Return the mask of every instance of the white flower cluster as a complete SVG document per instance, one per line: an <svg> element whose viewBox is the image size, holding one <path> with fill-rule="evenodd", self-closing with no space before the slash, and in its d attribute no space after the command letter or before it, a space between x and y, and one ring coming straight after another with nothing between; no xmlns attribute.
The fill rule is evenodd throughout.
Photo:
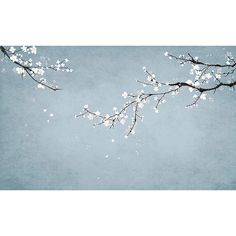
<svg viewBox="0 0 236 236"><path fill-rule="evenodd" d="M42 77L45 73L46 70L50 69L50 70L66 72L73 72L73 70L68 67L67 64L69 60L67 58L63 60L57 60L55 64L48 65L48 60L46 59L43 61L37 61L35 64L32 57L31 59L31 55L36 55L37 53L37 48L34 46L28 46L30 47L24 46L17 48L12 46L8 48L4 48L5 50L5 55L13 62L18 65L15 69L16 73L24 77L28 74L34 81L38 83L37 88L43 89L46 87L54 90L58 90L57 86L52 86L46 83L48 82L43 78Z"/></svg>
<svg viewBox="0 0 236 236"><path fill-rule="evenodd" d="M18 51L15 47L11 46L8 50L8 51L11 55L10 56L10 60L14 61L12 62L17 62L21 63L22 61L22 59L20 59L24 56L21 53L23 52L29 54L37 54L37 48L35 46L29 47L24 46L19 50Z"/></svg>
<svg viewBox="0 0 236 236"><path fill-rule="evenodd" d="M44 68L39 68L41 67L37 68L32 68L32 73L36 75L37 74L38 75L42 75L40 76L44 75L45 71Z"/></svg>
<svg viewBox="0 0 236 236"><path fill-rule="evenodd" d="M171 61L172 57L169 53L169 52L166 51L164 54L164 56L168 57Z"/></svg>
<svg viewBox="0 0 236 236"><path fill-rule="evenodd" d="M122 95L122 96L125 100L128 96L128 93L127 92L123 92Z"/></svg>
<svg viewBox="0 0 236 236"><path fill-rule="evenodd" d="M73 72L73 69L69 69L66 64L69 60L66 58L66 59L62 61L58 60L57 59L56 64L48 66L50 67L48 68L58 71L62 70L60 71L64 72Z"/></svg>
<svg viewBox="0 0 236 236"><path fill-rule="evenodd" d="M30 54L37 54L37 48L34 46L30 47L22 46L21 49L23 52Z"/></svg>
<svg viewBox="0 0 236 236"><path fill-rule="evenodd" d="M14 62L18 62L18 59L17 55L11 55L10 57L10 61L11 60Z"/></svg>
<svg viewBox="0 0 236 236"><path fill-rule="evenodd" d="M26 73L25 69L21 67L17 67L16 69L16 73L21 75L24 76L26 75Z"/></svg>

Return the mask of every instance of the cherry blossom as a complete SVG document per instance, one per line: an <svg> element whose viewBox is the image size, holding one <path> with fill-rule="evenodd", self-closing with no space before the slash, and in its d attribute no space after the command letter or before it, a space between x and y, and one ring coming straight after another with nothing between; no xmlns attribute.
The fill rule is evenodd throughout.
<svg viewBox="0 0 236 236"><path fill-rule="evenodd" d="M16 55L11 55L10 58L10 60L14 62L18 62L18 59Z"/></svg>
<svg viewBox="0 0 236 236"><path fill-rule="evenodd" d="M202 100L206 100L206 98L207 94L204 93L200 95L200 97Z"/></svg>
<svg viewBox="0 0 236 236"><path fill-rule="evenodd" d="M37 88L41 89L45 89L45 86L39 83L37 86Z"/></svg>
<svg viewBox="0 0 236 236"><path fill-rule="evenodd" d="M128 97L128 93L127 92L123 92L122 97L126 99Z"/></svg>
<svg viewBox="0 0 236 236"><path fill-rule="evenodd" d="M33 45L30 49L31 53L33 54L37 54L37 48L34 46Z"/></svg>
<svg viewBox="0 0 236 236"><path fill-rule="evenodd" d="M0 52L2 52L5 60L10 60L16 66L15 70L17 74L21 75L21 77L25 77L27 76L35 82L37 83L37 88L42 89L48 88L54 91L60 90L57 85L55 85L51 83L42 77L48 69L49 70L67 72L72 72L73 70L68 67L66 63L69 61L67 58L64 60L59 60L54 64L49 65L49 64L48 60L34 62L34 58L37 53L37 47L33 46L12 47L14 46L8 47L0 46ZM32 59L31 57L32 54Z"/></svg>
<svg viewBox="0 0 236 236"><path fill-rule="evenodd" d="M25 69L24 69L21 67L17 67L16 70L17 74L23 75L21 74L25 75L26 73Z"/></svg>
<svg viewBox="0 0 236 236"><path fill-rule="evenodd" d="M161 81L154 73L150 71L144 66L142 69L146 76L144 81L137 80L137 82L141 84L145 87L145 91L141 90L134 93L123 92L122 97L127 100L120 109L113 107L113 111L111 114L103 115L99 112L93 112L86 104L84 107L84 111L75 117L85 117L89 118L92 117L94 121L94 127L102 124L107 127L112 128L119 124L127 126L125 138L127 138L131 134L135 135L135 130L138 120L143 121L144 116L140 114L145 105L154 102L154 112L158 114L162 105L163 104L167 103L167 97L178 95L185 87L191 93L195 93L190 97L194 100L185 107L188 108L198 107L199 103L207 100L214 101L210 96L208 100L208 93L215 93L216 90L220 90L226 87L233 90L236 85L233 75L236 69L236 62L231 53L227 53L225 63L211 63L205 62L196 56L194 57L188 53L187 56L183 55L177 56L165 51L164 55L170 59L175 59L181 66L186 65L190 65L190 75L192 78L187 79L186 82L182 81L168 82Z"/></svg>
<svg viewBox="0 0 236 236"><path fill-rule="evenodd" d="M12 54L13 53L17 50L15 48L11 46L9 50Z"/></svg>

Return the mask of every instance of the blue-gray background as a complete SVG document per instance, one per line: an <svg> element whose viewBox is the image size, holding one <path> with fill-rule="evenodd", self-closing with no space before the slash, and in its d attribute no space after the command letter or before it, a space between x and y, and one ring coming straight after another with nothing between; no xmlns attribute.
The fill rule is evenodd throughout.
<svg viewBox="0 0 236 236"><path fill-rule="evenodd" d="M0 189L236 189L236 156L235 152L236 134L236 94L227 90L215 93L215 102L204 102L196 109L190 110L184 108L191 100L192 94L184 93L176 97L170 98L167 103L162 106L159 114L155 114L151 106L147 105L144 110L145 119L143 123L138 124L135 135L126 140L124 136L124 127L118 127L112 130L101 127L94 129L89 121L84 119L75 119L74 115L82 110L84 104L88 104L95 109L107 113L111 112L113 106L121 107L124 100L121 96L122 91L135 91L142 87L136 83L137 79L144 80L143 66L149 68L165 81L176 79L186 80L192 78L189 74L189 67L181 67L174 61L168 60L163 54L167 51L177 54L189 52L211 62L224 62L224 52L230 51L236 56L236 47L38 47L38 54L50 57L52 61L62 58L69 58L73 73L56 73L50 72L45 76L51 81L55 79L63 90L58 92L46 90L35 89L35 84L30 80L21 80L19 76L11 70L14 66L10 63L0 63L0 70L7 69L1 73L0 93ZM53 118L49 117L50 112L54 114ZM48 112L42 112L45 107ZM113 144L110 139L116 139ZM49 118L51 123L46 123Z"/></svg>

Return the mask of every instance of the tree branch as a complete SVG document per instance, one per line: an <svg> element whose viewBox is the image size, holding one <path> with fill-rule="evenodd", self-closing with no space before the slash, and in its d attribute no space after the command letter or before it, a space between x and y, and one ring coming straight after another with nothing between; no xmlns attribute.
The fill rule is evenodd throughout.
<svg viewBox="0 0 236 236"><path fill-rule="evenodd" d="M159 80L156 75L149 71L144 66L143 69L146 75L146 81L137 80L137 82L148 88L154 90L154 92L150 92L142 90L135 93L130 93L124 92L122 95L127 101L119 111L115 106L113 109L113 114L101 115L100 111L94 112L86 105L84 107L84 111L74 117L82 117L87 118L90 120L100 120L99 122L95 122L93 126L104 125L111 128L118 124L118 123L124 125L130 116L131 123L127 126L125 138L127 138L130 134L134 134L139 117L143 122L143 116L139 114L144 105L150 103L153 96L154 100L154 110L157 114L160 105L166 103L165 96L171 95L176 96L182 89L187 88L191 93L196 92L193 96L194 101L187 105L186 108L197 107L200 100L207 100L207 93L211 92L215 93L215 91L224 87L233 88L236 86L236 81L227 77L231 76L236 70L236 63L231 53L227 53L226 57L226 62L222 64L218 63L210 63L202 61L188 53L187 56L182 55L176 56L166 52L165 55L170 59L174 59L182 66L189 64L190 66L190 74L194 76L194 80L171 82L164 82Z"/></svg>
<svg viewBox="0 0 236 236"><path fill-rule="evenodd" d="M31 58L27 60L23 59L23 53L34 54L36 54L36 47L20 47L22 48L17 50L13 47L7 48L3 46L0 46L0 50L7 59L8 59L17 66L17 73L21 75L23 79L24 75L28 75L33 81L37 83L39 88L47 88L54 91L61 90L61 89L56 86L51 85L46 82L48 81L43 78L39 79L37 78L41 76L44 74L45 70L50 69L55 71L59 71L60 70L68 72L72 72L73 71L66 66L66 62L68 62L68 58L62 61L57 61L60 62L54 65L48 66L42 65L41 61L33 65L32 60Z"/></svg>

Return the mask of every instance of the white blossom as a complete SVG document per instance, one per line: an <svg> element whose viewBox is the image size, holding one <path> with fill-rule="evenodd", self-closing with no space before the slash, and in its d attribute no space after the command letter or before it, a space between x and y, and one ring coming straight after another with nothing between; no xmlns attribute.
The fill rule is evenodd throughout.
<svg viewBox="0 0 236 236"><path fill-rule="evenodd" d="M128 97L128 93L127 92L123 92L122 96L123 98L127 98Z"/></svg>
<svg viewBox="0 0 236 236"><path fill-rule="evenodd" d="M16 70L17 74L24 74L25 72L25 70L21 67L17 67Z"/></svg>
<svg viewBox="0 0 236 236"><path fill-rule="evenodd" d="M36 86L40 89L45 89L45 86L41 84L39 84Z"/></svg>
<svg viewBox="0 0 236 236"><path fill-rule="evenodd" d="M41 66L43 64L41 62L37 62L36 65Z"/></svg>
<svg viewBox="0 0 236 236"><path fill-rule="evenodd" d="M159 89L160 88L156 86L152 89L157 92Z"/></svg>
<svg viewBox="0 0 236 236"><path fill-rule="evenodd" d="M106 127L110 126L110 121L109 120L105 120L103 123Z"/></svg>
<svg viewBox="0 0 236 236"><path fill-rule="evenodd" d="M153 80L153 77L149 75L148 74L147 79L149 82Z"/></svg>
<svg viewBox="0 0 236 236"><path fill-rule="evenodd" d="M138 104L139 108L143 108L144 106L144 104L142 103L140 103Z"/></svg>
<svg viewBox="0 0 236 236"><path fill-rule="evenodd" d="M197 70L201 70L200 69L199 65L193 65L193 69L197 71Z"/></svg>
<svg viewBox="0 0 236 236"><path fill-rule="evenodd" d="M131 131L132 136L133 135L136 133L134 129Z"/></svg>
<svg viewBox="0 0 236 236"><path fill-rule="evenodd" d="M36 74L37 74L39 69L37 68L32 68L32 71Z"/></svg>
<svg viewBox="0 0 236 236"><path fill-rule="evenodd" d="M21 48L23 52L27 52L27 47L26 46L22 46Z"/></svg>
<svg viewBox="0 0 236 236"><path fill-rule="evenodd" d="M17 56L15 55L11 55L10 58L10 60L14 61L12 62L17 62L18 60Z"/></svg>
<svg viewBox="0 0 236 236"><path fill-rule="evenodd" d="M37 48L34 46L33 45L30 49L30 50L32 54L36 54L37 52Z"/></svg>
<svg viewBox="0 0 236 236"><path fill-rule="evenodd" d="M193 83L192 80L187 80L186 83L190 85L194 84Z"/></svg>
<svg viewBox="0 0 236 236"><path fill-rule="evenodd" d="M202 93L200 97L202 100L206 100L206 98L207 94L203 93L203 95Z"/></svg>
<svg viewBox="0 0 236 236"><path fill-rule="evenodd" d="M91 114L89 114L88 117L89 120L93 120L94 116Z"/></svg>
<svg viewBox="0 0 236 236"><path fill-rule="evenodd" d="M209 73L208 73L204 76L208 79L212 78L212 75Z"/></svg>
<svg viewBox="0 0 236 236"><path fill-rule="evenodd" d="M12 54L13 53L17 50L15 48L11 46L9 50Z"/></svg>

